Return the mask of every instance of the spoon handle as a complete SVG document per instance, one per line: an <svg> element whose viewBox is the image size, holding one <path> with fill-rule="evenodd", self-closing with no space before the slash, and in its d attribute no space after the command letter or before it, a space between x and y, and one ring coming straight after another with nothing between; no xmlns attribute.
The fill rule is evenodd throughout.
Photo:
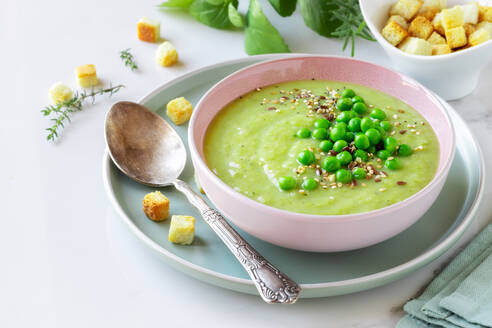
<svg viewBox="0 0 492 328"><path fill-rule="evenodd" d="M200 212L203 218L240 262L251 278L264 301L268 303L276 303L293 304L297 299L301 289L298 284L289 278L270 263L262 256L233 229L219 212L207 205L205 201L184 182L180 180L176 180L172 182L176 188L184 194L187 198Z"/></svg>

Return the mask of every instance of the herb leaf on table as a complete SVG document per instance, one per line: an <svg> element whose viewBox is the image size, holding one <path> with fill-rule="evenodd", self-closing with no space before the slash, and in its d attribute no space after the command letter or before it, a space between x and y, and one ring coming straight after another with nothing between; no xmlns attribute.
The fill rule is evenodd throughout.
<svg viewBox="0 0 492 328"><path fill-rule="evenodd" d="M245 24L242 15L238 12L237 8L232 4L234 3L229 3L228 8L228 17L230 21L232 24L233 25L238 28L243 28Z"/></svg>
<svg viewBox="0 0 492 328"><path fill-rule="evenodd" d="M167 0L166 2L162 2L159 6L159 7L166 8L171 8L182 9L187 8L191 5L194 0Z"/></svg>
<svg viewBox="0 0 492 328"><path fill-rule="evenodd" d="M198 21L208 26L220 29L229 29L234 27L229 18L229 5L231 2L236 9L238 5L238 0L194 0L189 9L190 14Z"/></svg>
<svg viewBox="0 0 492 328"><path fill-rule="evenodd" d="M337 7L332 0L299 0L299 4L304 21L307 26L319 34L326 37L331 37L336 28L341 25L342 21L333 18L333 12Z"/></svg>
<svg viewBox="0 0 492 328"><path fill-rule="evenodd" d="M295 10L296 8L297 0L269 0L270 3L280 16L284 17L291 16Z"/></svg>

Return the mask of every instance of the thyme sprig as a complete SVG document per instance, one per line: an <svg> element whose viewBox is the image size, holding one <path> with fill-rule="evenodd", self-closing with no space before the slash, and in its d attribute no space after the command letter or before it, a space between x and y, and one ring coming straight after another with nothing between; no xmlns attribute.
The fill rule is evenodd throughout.
<svg viewBox="0 0 492 328"><path fill-rule="evenodd" d="M60 136L60 130L64 128L64 124L71 121L71 114L82 110L85 100L90 99L92 104L95 104L96 96L100 95L109 94L110 97L124 87L124 85L111 86L111 82L109 88L101 88L97 90L93 88L89 91L75 92L72 98L56 105L50 105L41 110L42 114L45 116L54 116L51 120L53 123L51 127L47 128L48 134L46 138L49 141L53 141Z"/></svg>
<svg viewBox="0 0 492 328"><path fill-rule="evenodd" d="M134 58L130 51L132 49L128 48L120 51L120 58L124 61L124 65L128 67L133 71L138 69L138 66L134 60Z"/></svg>
<svg viewBox="0 0 492 328"><path fill-rule="evenodd" d="M342 22L331 35L337 38L344 39L343 50L345 50L350 40L351 42L351 56L354 56L355 46L355 38L358 37L371 41L376 41L367 26L361 13L358 0L332 0L332 3L339 7L332 12L332 20L336 19Z"/></svg>

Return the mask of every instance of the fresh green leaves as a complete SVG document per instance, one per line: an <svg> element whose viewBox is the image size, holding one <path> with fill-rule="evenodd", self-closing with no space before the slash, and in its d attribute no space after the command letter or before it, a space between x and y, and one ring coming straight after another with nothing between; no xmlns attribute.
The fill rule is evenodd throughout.
<svg viewBox="0 0 492 328"><path fill-rule="evenodd" d="M274 8L280 16L285 17L292 15L296 8L297 0L269 0L270 3Z"/></svg>
<svg viewBox="0 0 492 328"><path fill-rule="evenodd" d="M198 21L208 26L220 29L229 29L234 27L229 18L229 4L232 4L236 9L239 1L235 0L194 0L189 8L190 14Z"/></svg>
<svg viewBox="0 0 492 328"><path fill-rule="evenodd" d="M164 8L170 8L183 9L187 8L192 4L193 0L167 0L166 2L162 2L159 6L159 7Z"/></svg>
<svg viewBox="0 0 492 328"><path fill-rule="evenodd" d="M240 28L244 27L244 20L240 13L238 12L236 7L231 3L229 3L228 8L228 17L230 21L235 27Z"/></svg>
<svg viewBox="0 0 492 328"><path fill-rule="evenodd" d="M342 22L338 19L334 19L332 13L337 7L333 0L299 0L299 4L304 21L306 25L319 34L326 37L331 37L331 35Z"/></svg>
<svg viewBox="0 0 492 328"><path fill-rule="evenodd" d="M250 0L249 10L246 18L245 45L245 49L248 55L271 53L291 52L278 31L270 22L264 14L257 0Z"/></svg>

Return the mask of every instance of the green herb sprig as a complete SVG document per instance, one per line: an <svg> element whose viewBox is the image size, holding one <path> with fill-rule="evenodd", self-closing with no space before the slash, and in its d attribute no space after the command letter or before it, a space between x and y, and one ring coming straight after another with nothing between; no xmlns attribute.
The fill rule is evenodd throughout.
<svg viewBox="0 0 492 328"><path fill-rule="evenodd" d="M91 99L92 104L96 101L96 96L100 95L109 94L110 97L124 87L124 85L111 86L111 85L107 88L101 88L97 90L93 88L88 92L84 91L75 93L72 98L56 105L50 105L41 110L42 114L45 116L54 116L51 120L53 123L51 127L47 128L48 134L46 138L49 141L53 141L59 137L60 130L64 128L64 124L71 121L70 117L72 113L82 110L86 99Z"/></svg>
<svg viewBox="0 0 492 328"><path fill-rule="evenodd" d="M138 68L138 66L134 60L134 58L130 51L132 49L128 48L124 50L121 50L120 53L120 57L123 61L125 66L129 67L132 71L137 70Z"/></svg>

